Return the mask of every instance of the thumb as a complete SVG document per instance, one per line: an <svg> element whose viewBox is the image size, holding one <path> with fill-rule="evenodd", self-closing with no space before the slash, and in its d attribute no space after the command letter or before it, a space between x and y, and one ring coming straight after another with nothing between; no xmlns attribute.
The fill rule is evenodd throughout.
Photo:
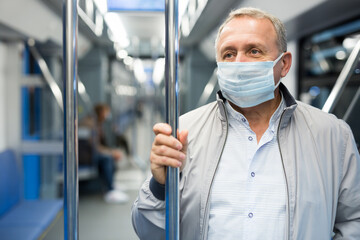
<svg viewBox="0 0 360 240"><path fill-rule="evenodd" d="M182 147L181 151L186 154L188 143L188 130L184 130L180 132L178 136L179 141L180 141L183 146L183 149Z"/></svg>

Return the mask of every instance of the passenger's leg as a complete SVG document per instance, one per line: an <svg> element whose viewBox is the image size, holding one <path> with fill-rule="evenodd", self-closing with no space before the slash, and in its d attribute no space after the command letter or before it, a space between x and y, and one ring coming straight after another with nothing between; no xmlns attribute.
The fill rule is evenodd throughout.
<svg viewBox="0 0 360 240"><path fill-rule="evenodd" d="M104 180L107 190L108 191L109 191L114 189L113 184L113 178L115 170L115 166L114 161L111 156L103 155L99 155L98 163L100 172L100 177Z"/></svg>
<svg viewBox="0 0 360 240"><path fill-rule="evenodd" d="M114 180L115 166L114 159L110 156L101 155L99 158L99 162L98 162L100 170L100 173L103 179L106 184L107 190L107 192L104 197L105 201L109 203L123 203L128 201L128 195L123 192L119 190L115 190L113 180Z"/></svg>

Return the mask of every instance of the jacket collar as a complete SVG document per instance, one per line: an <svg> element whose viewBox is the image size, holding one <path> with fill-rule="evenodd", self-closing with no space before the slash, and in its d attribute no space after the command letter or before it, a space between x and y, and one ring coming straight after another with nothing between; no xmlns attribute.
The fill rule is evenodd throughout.
<svg viewBox="0 0 360 240"><path fill-rule="evenodd" d="M296 100L294 98L290 93L283 83L280 83L279 88L284 98L286 108L285 108L282 119L281 123L280 128L282 128L287 126L297 106ZM219 90L217 93L217 101L220 115L220 119L225 121L227 119L226 114L225 104L226 100L222 94L223 93Z"/></svg>

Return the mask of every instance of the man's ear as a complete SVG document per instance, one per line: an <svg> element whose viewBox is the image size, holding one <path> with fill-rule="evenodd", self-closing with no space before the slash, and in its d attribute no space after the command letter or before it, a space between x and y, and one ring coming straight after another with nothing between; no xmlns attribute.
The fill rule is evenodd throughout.
<svg viewBox="0 0 360 240"><path fill-rule="evenodd" d="M285 52L281 60L283 64L282 70L281 72L281 76L282 78L286 76L290 69L292 62L292 54L289 52Z"/></svg>

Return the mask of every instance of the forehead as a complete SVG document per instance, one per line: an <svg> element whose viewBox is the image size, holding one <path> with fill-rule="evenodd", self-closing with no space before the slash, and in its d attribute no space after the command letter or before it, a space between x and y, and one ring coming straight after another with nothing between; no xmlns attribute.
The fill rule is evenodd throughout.
<svg viewBox="0 0 360 240"><path fill-rule="evenodd" d="M228 22L224 27L221 32L219 36L219 43L230 38L236 37L240 40L241 38L245 38L249 41L254 40L261 40L269 44L277 44L277 35L274 26L270 20L266 18L258 18L247 16L239 16L241 17L236 17Z"/></svg>

